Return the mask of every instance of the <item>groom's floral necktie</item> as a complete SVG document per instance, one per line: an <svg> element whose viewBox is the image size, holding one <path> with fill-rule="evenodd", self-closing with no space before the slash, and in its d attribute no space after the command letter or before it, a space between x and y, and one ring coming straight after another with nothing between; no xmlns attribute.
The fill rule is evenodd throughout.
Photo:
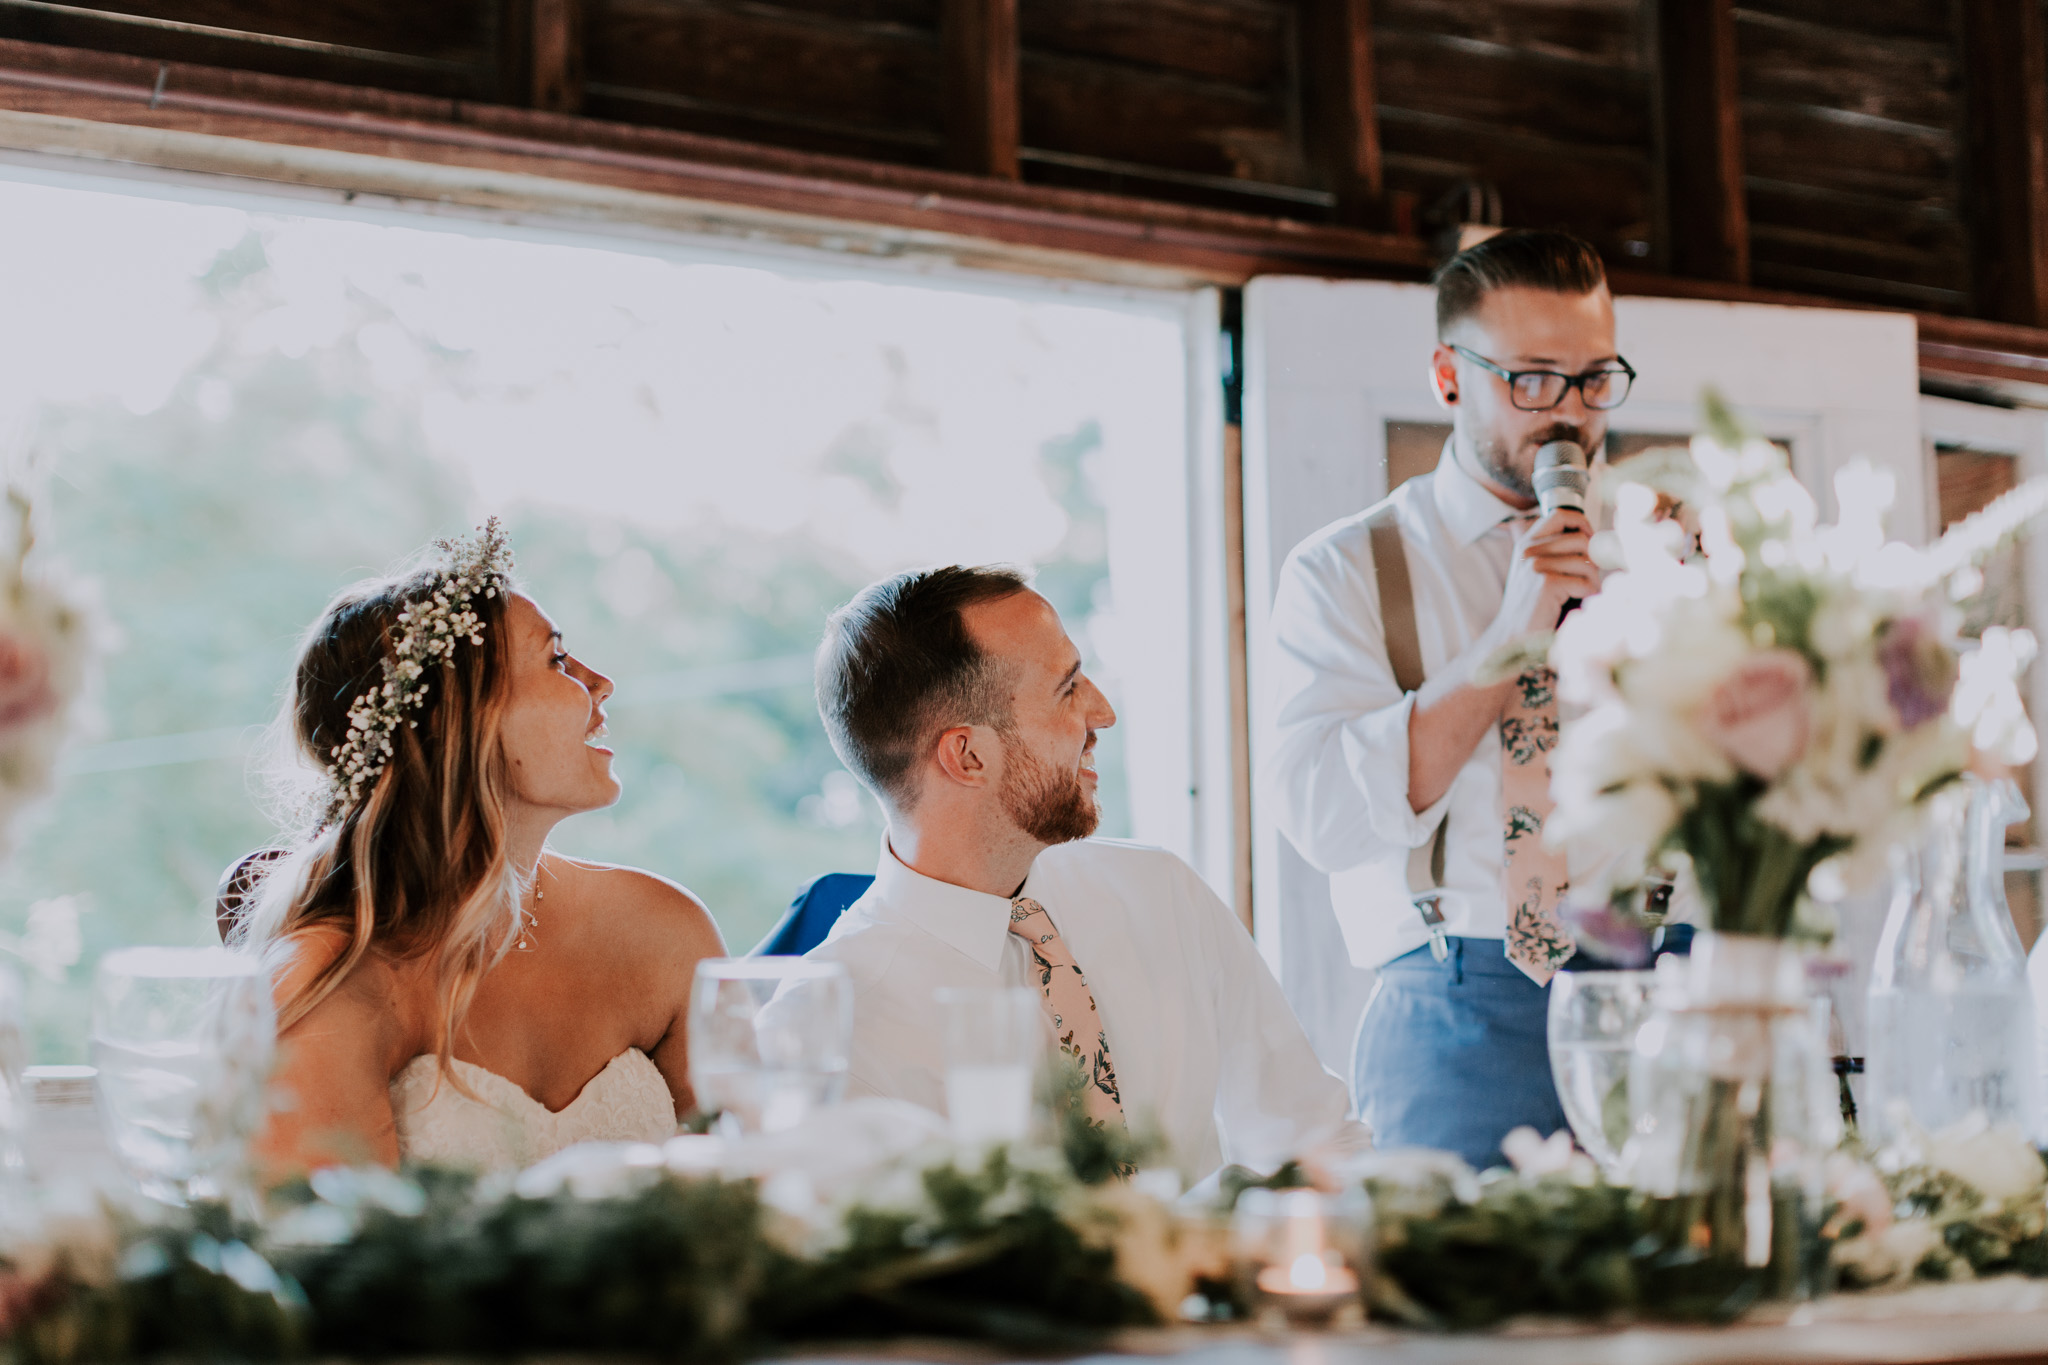
<svg viewBox="0 0 2048 1365"><path fill-rule="evenodd" d="M1011 904L1009 931L1023 939L1030 951L1061 1053L1077 1062L1088 1082L1084 1110L1091 1122L1125 1124L1114 1066L1092 993L1078 964L1042 905L1027 897L1016 897Z"/></svg>
<svg viewBox="0 0 2048 1365"><path fill-rule="evenodd" d="M1560 909L1569 884L1565 855L1542 840L1543 825L1551 810L1549 754L1557 742L1559 731L1554 672L1546 666L1527 670L1515 680L1499 722L1502 753L1501 795L1505 829L1502 884L1507 911L1506 956L1538 985L1546 984L1575 949L1561 922Z"/></svg>

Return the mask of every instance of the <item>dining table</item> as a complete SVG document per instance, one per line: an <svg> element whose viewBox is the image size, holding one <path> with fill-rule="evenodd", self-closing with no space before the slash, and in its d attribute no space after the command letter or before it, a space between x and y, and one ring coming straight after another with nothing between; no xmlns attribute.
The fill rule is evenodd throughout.
<svg viewBox="0 0 2048 1365"><path fill-rule="evenodd" d="M1185 1326L1123 1333L1097 1351L1070 1358L1079 1365L1319 1365L2048 1365L2048 1283L2013 1275L1964 1282L1922 1283L1895 1290L1828 1296L1802 1304L1765 1305L1724 1326L1630 1322L1605 1324L1525 1318L1486 1332L1437 1333L1373 1324L1337 1331L1278 1331L1250 1324ZM784 1359L791 1365L990 1365L1027 1358L983 1345L920 1339L826 1350L808 1348Z"/></svg>

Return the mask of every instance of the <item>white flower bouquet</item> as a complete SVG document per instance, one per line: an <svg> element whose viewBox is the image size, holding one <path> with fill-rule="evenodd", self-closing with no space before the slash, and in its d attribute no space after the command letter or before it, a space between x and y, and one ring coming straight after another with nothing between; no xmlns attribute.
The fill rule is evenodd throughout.
<svg viewBox="0 0 2048 1365"><path fill-rule="evenodd" d="M10 488L5 495L13 515L11 527L0 518L0 849L19 810L49 790L59 754L70 731L74 704L84 690L104 642L97 611L84 589L57 569L31 561L34 539L30 501L18 490Z"/></svg>
<svg viewBox="0 0 2048 1365"><path fill-rule="evenodd" d="M1562 624L1550 652L1564 702L1584 711L1567 724L1552 763L1555 812L1545 833L1573 850L1581 905L1621 904L1649 878L1689 870L1705 905L1706 929L1784 938L1803 891L1830 899L1882 869L1888 848L1915 835L1930 797L1969 767L1974 748L2007 762L2025 762L2035 747L2014 680L2035 649L2027 632L1987 629L1980 643L1958 639L1958 602L1982 586L1975 564L2048 503L2048 480L2017 488L1924 551L1886 540L1881 519L1893 493L1891 477L1859 463L1837 476L1838 522L1819 525L1814 503L1775 444L1743 434L1710 394L1707 431L1685 451L1653 452L1614 468L1613 528L1596 539L1594 555L1610 571L1601 591Z"/></svg>

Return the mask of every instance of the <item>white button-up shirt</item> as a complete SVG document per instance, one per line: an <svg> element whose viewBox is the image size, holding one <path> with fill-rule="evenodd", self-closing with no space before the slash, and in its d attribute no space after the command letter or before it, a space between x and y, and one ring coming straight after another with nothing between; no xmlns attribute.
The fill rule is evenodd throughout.
<svg viewBox="0 0 2048 1365"><path fill-rule="evenodd" d="M1505 906L1500 884L1505 830L1499 802L1501 759L1497 729L1483 737L1439 802L1419 814L1410 806L1408 725L1414 699L1395 683L1384 638L1367 518L1376 508L1325 527L1293 550L1280 573L1272 619L1269 713L1272 720L1268 791L1281 830L1309 863L1330 876L1332 903L1354 964L1372 968L1427 943L1427 928L1409 898L1407 854L1431 838L1439 821L1448 816L1442 909L1449 935L1504 938ZM1501 609L1514 549L1516 510L1499 499L1458 462L1449 443L1434 472L1405 481L1390 497L1406 553L1425 677L1471 668L1513 637L1492 627Z"/></svg>
<svg viewBox="0 0 2048 1365"><path fill-rule="evenodd" d="M1114 840L1086 839L1041 852L1019 894L1040 902L1074 955L1096 1003L1116 1071L1125 1116L1137 1132L1156 1123L1184 1176L1197 1181L1227 1161L1268 1170L1324 1141L1346 1150L1369 1146L1368 1130L1347 1120L1350 1099L1345 1084L1324 1070L1254 944L1234 915L1185 862L1163 850ZM1011 901L925 877L897 860L884 840L875 883L808 957L844 963L855 986L855 1018L848 1092L907 1100L941 1113L946 1111L944 1044L933 993L940 988L1039 987L1026 944L1009 930Z"/></svg>

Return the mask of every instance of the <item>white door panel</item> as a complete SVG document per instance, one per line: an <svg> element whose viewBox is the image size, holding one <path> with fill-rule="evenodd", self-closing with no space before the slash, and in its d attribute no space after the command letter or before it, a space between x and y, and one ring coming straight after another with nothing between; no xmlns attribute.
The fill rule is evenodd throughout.
<svg viewBox="0 0 2048 1365"><path fill-rule="evenodd" d="M1253 705L1254 877L1259 942L1327 1064L1342 1068L1374 974L1350 966L1329 905L1327 880L1286 847L1259 795L1266 779L1264 659L1275 575L1292 547L1318 528L1368 506L1386 491L1387 422L1444 422L1426 381L1434 334L1434 291L1428 286L1267 277L1252 281L1244 295L1246 379L1244 448L1247 620ZM1633 395L1610 423L1614 431L1680 435L1695 430L1703 388L1717 387L1759 433L1788 444L1799 476L1831 510L1833 474L1858 456L1895 473L1900 491L1891 529L1902 538L1922 541L1934 527L1927 460L1920 433L1916 327L1910 315L1624 297L1617 302L1618 348L1640 374Z"/></svg>

